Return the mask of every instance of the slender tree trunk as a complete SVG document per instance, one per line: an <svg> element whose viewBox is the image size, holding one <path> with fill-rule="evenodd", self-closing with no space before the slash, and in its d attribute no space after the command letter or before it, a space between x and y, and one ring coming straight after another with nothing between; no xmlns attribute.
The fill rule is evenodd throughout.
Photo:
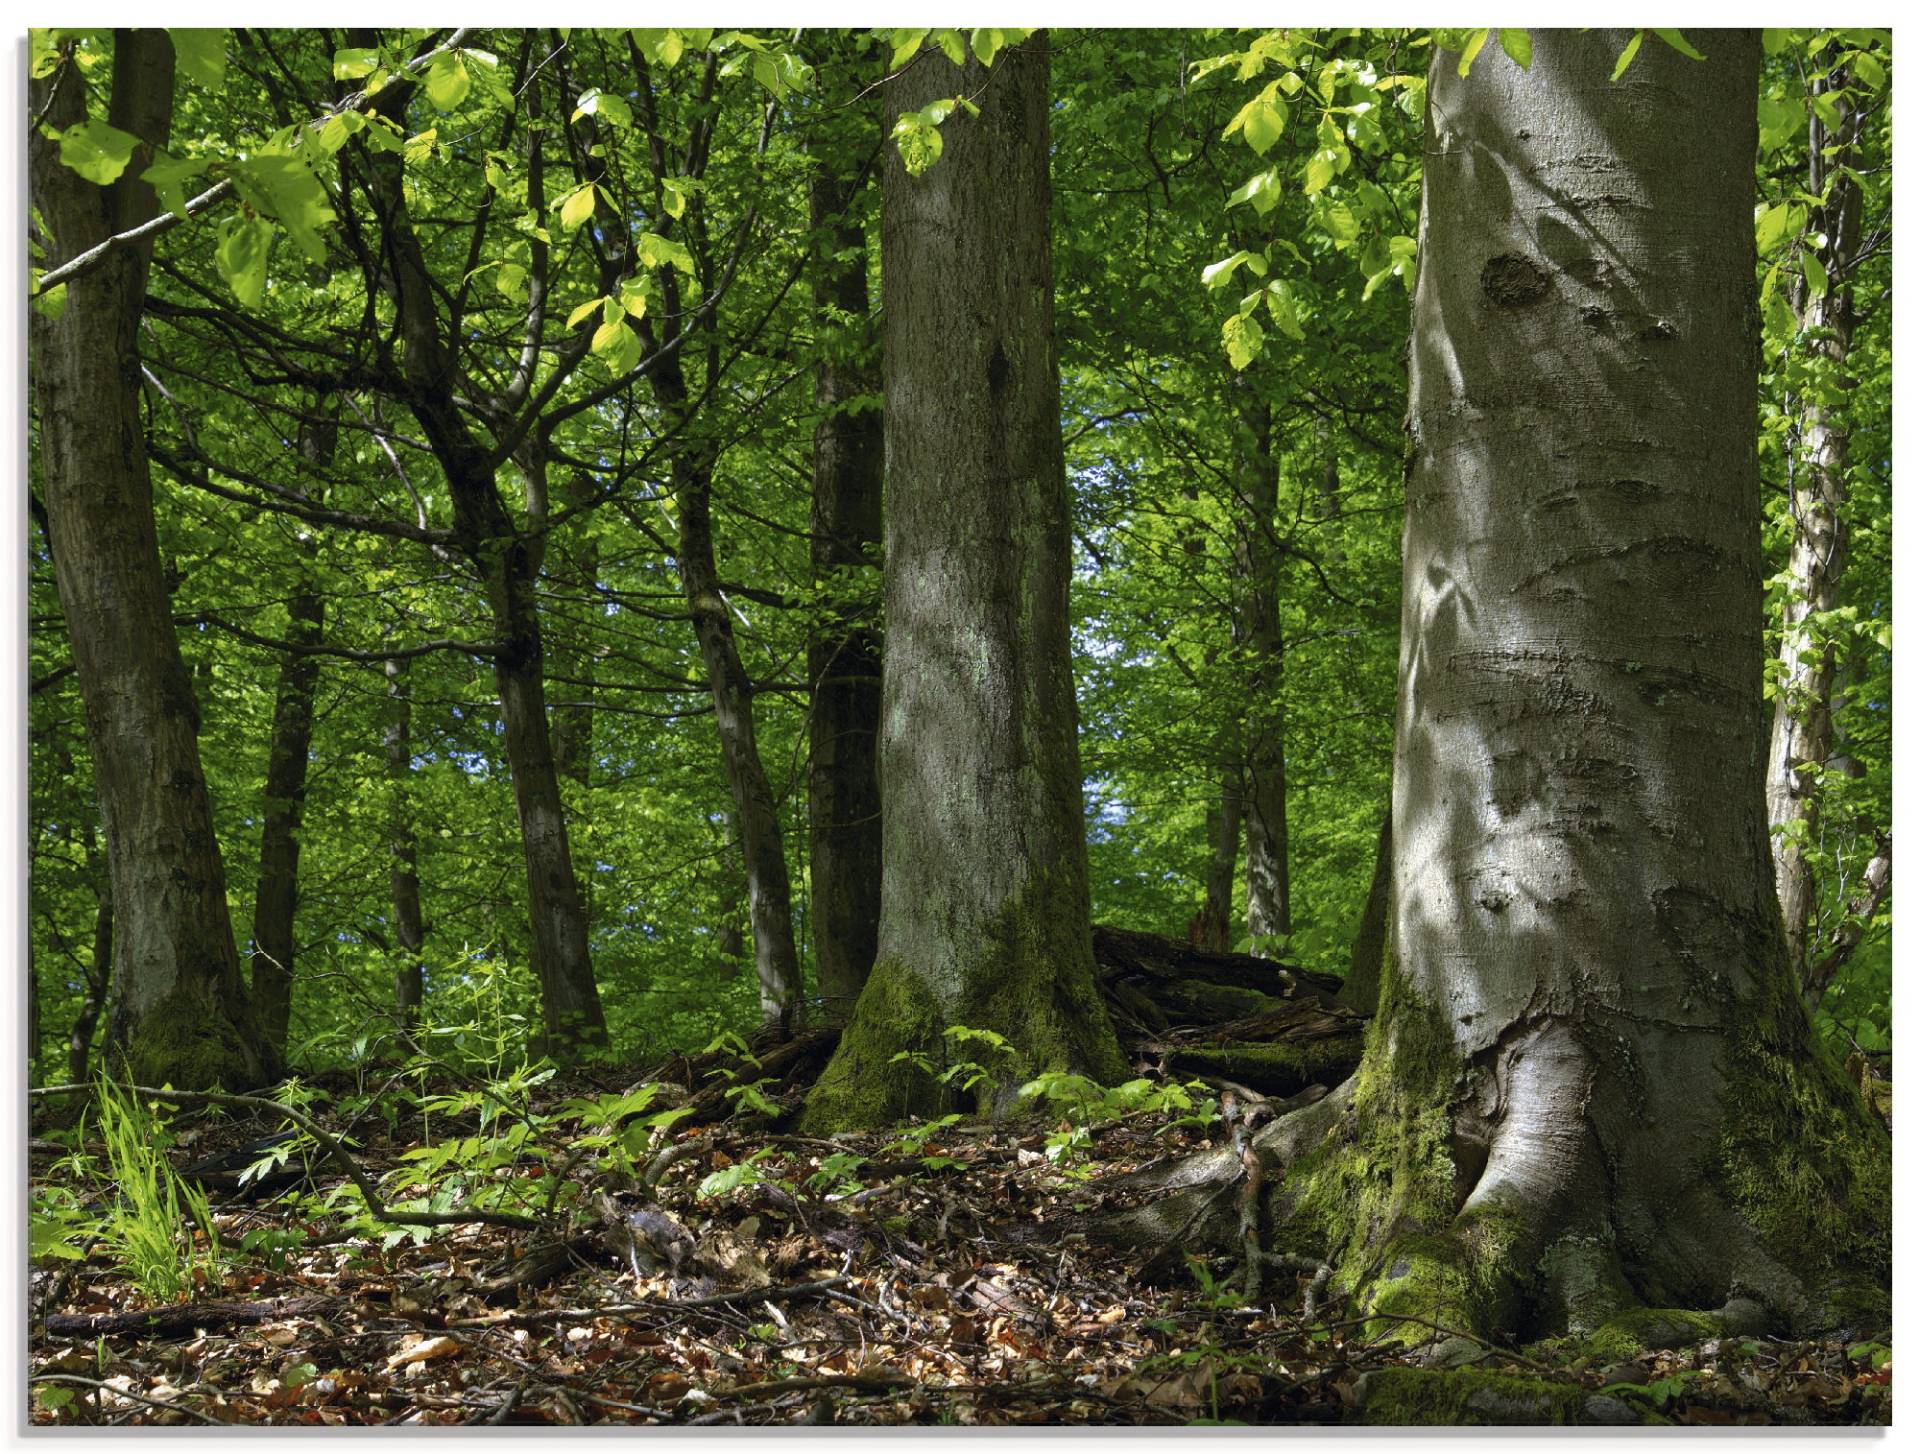
<svg viewBox="0 0 1920 1454"><path fill-rule="evenodd" d="M735 646L729 605L720 586L714 554L711 523L712 461L690 450L676 462L675 479L679 508L680 540L677 564L713 695L725 772L733 798L746 877L763 1020L788 1032L798 1027L801 982L792 924L790 885L776 802L759 755L753 717L753 690Z"/></svg>
<svg viewBox="0 0 1920 1454"><path fill-rule="evenodd" d="M1237 449L1234 565L1238 590L1234 616L1235 652L1242 666L1247 701L1243 750L1248 934L1257 937L1283 937L1291 932L1284 709L1281 698L1284 675L1284 645L1278 614L1280 552L1275 535L1279 475L1272 454L1271 406L1253 397L1245 377L1236 381Z"/></svg>
<svg viewBox="0 0 1920 1454"><path fill-rule="evenodd" d="M1371 1015L1377 1007L1380 980L1386 951L1387 932L1391 920L1392 820L1390 811L1383 819L1377 842L1375 861L1368 894L1352 945L1348 971L1338 997L1353 1008Z"/></svg>
<svg viewBox="0 0 1920 1454"><path fill-rule="evenodd" d="M1803 448L1792 464L1792 524L1787 572L1789 582L1778 652L1780 665L1767 766L1767 811L1774 830L1773 859L1790 960L1805 982L1812 971L1809 943L1815 934L1818 884L1815 868L1821 824L1820 775L1837 752L1832 708L1836 676L1836 644L1814 624L1819 614L1841 605L1841 583L1848 557L1849 403L1822 403L1816 397L1804 406L1800 423ZM1856 110L1844 135L1836 138L1816 114L1811 117L1809 191L1818 196L1832 183L1826 206L1815 210L1808 229L1828 235L1825 264L1835 282L1822 298L1809 298L1804 281L1795 282L1795 299L1813 352L1821 361L1829 384L1843 384L1855 321L1852 274L1860 233L1861 192L1846 171L1859 122ZM1840 71L1818 85L1836 90L1848 82Z"/></svg>
<svg viewBox="0 0 1920 1454"><path fill-rule="evenodd" d="M135 1078L147 1084L258 1086L278 1073L278 1056L258 1030L227 916L224 873L198 753L196 704L178 646L160 560L139 399L139 331L151 246L119 248L94 270L70 283L59 319L32 314L33 365L45 498L60 595L82 691L119 917L111 1037ZM155 214L154 193L138 178L170 131L174 65L171 41L160 29L114 34L109 122L142 140L125 172L106 188L87 181L60 163L57 143L35 132L29 137L32 200L48 228L47 263L54 266ZM56 131L85 120L82 73L71 63L31 87L30 105Z"/></svg>
<svg viewBox="0 0 1920 1454"><path fill-rule="evenodd" d="M1023 1075L1056 1068L1115 1078L1125 1067L1094 981L1077 718L1069 645L1070 538L1061 438L1048 230L1048 57L1044 32L1002 53L990 70L927 53L886 86L888 119L958 93L975 100L979 117L958 110L944 122L944 155L918 178L888 149L883 228L887 479L886 664L881 755L884 836L882 913L876 965L804 1117L812 1126L877 1125L947 1105L953 1092L897 1052L947 1060L946 1029L962 1026L996 1032L1009 1052L966 1046L958 1057L987 1063L993 1080L973 1093L982 1104L1000 1101Z"/></svg>
<svg viewBox="0 0 1920 1454"><path fill-rule="evenodd" d="M92 1044L100 1016L106 1004L110 988L114 939L114 915L110 884L102 881L96 910L86 993L69 1034L67 1064L69 1084L88 1080Z"/></svg>
<svg viewBox="0 0 1920 1454"><path fill-rule="evenodd" d="M1692 31L1706 64L1650 40L1618 84L1606 78L1633 31L1534 30L1530 71L1489 48L1462 80L1451 52L1432 63L1412 362L1402 642L1393 801L1393 944L1343 1151L1303 1178L1342 1230L1341 1276L1375 1311L1519 1332L1596 1324L1630 1303L1715 1309L1733 1295L1759 1300L1782 1325L1817 1317L1811 1298L1829 1277L1886 1277L1890 1203L1886 1136L1813 1036L1788 966L1771 879L1760 745L1764 742L1752 215L1759 40L1753 31Z"/></svg>
<svg viewBox="0 0 1920 1454"><path fill-rule="evenodd" d="M261 1029L283 1058L286 1050L294 981L300 840L320 657L291 651L280 662L264 790L264 806L251 961L252 992ZM324 603L310 575L304 571L289 605L288 641L300 647L319 644L324 628ZM302 425L299 450L312 464L330 464L336 435L332 425Z"/></svg>
<svg viewBox="0 0 1920 1454"><path fill-rule="evenodd" d="M389 660L383 665L386 682L386 719L383 730L384 763L392 799L388 831L389 877L395 941L400 958L395 971L395 1008L402 1030L409 1034L418 1026L425 990L423 958L424 934L414 818L409 659Z"/></svg>
<svg viewBox="0 0 1920 1454"><path fill-rule="evenodd" d="M814 294L820 356L814 371L814 398L821 417L813 441L812 564L815 587L823 591L822 611L809 640L810 721L810 855L815 962L825 1019L844 1023L871 969L877 944L881 873L881 808L878 761L882 650L867 582L876 574L881 548L884 443L876 331L869 319L867 241L859 206L866 166L881 137L877 106L854 106L851 122L821 143L809 200L815 248Z"/></svg>
<svg viewBox="0 0 1920 1454"><path fill-rule="evenodd" d="M1231 949L1233 889L1241 838L1243 790L1238 762L1222 768L1219 801L1208 810L1206 819L1210 854L1203 903L1192 937L1197 947L1221 953Z"/></svg>
<svg viewBox="0 0 1920 1454"><path fill-rule="evenodd" d="M544 539L545 458L531 443L515 458L529 482L528 530L518 530L499 493L492 451L474 436L457 400L460 388L437 308L432 277L408 214L398 157L382 153L369 159L397 301L408 401L447 479L455 543L482 581L498 648L493 658L526 870L533 964L541 992L543 1029L530 1048L564 1063L607 1046L607 1031L589 954L585 917L571 856L555 766L544 689L544 650L535 594ZM375 110L403 109L410 83L396 83L383 92Z"/></svg>
<svg viewBox="0 0 1920 1454"><path fill-rule="evenodd" d="M593 911L593 864L595 855L590 844L583 846L581 839L591 835L592 823L581 824L586 791L592 787L595 687L595 659L588 640L583 639L576 648L556 642L550 656L553 676L566 679L555 683L562 702L552 709L553 752L559 776L575 785L574 807L569 816L569 838L579 860L575 871L590 933ZM583 529L565 552L566 569L588 599L593 600L599 572L598 536ZM598 487L591 475L575 474L568 488L568 506L585 505L596 495Z"/></svg>

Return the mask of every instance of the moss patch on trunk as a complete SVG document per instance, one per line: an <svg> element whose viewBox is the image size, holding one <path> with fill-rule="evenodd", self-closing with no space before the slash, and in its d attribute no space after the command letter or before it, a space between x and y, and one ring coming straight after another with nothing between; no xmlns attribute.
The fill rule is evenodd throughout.
<svg viewBox="0 0 1920 1454"><path fill-rule="evenodd" d="M1666 1422L1632 1401L1540 1379L1468 1369L1444 1370L1392 1367L1366 1373L1361 1386L1361 1423L1377 1426L1508 1426L1631 1425Z"/></svg>
<svg viewBox="0 0 1920 1454"><path fill-rule="evenodd" d="M277 1057L253 1027L250 1012L244 1008L234 1015L186 990L177 987L143 1016L132 1030L125 1058L127 1072L136 1084L198 1090L219 1089L242 1093L272 1082L280 1068Z"/></svg>

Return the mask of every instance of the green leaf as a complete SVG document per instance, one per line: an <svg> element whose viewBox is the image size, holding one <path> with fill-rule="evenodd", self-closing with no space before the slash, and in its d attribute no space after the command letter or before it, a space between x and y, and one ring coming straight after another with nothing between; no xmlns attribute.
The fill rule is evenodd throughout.
<svg viewBox="0 0 1920 1454"><path fill-rule="evenodd" d="M631 32L636 44L649 63L662 65L671 70L677 63L684 51L684 41L679 31L667 28L636 28Z"/></svg>
<svg viewBox="0 0 1920 1454"><path fill-rule="evenodd" d="M643 232L638 239L638 249L643 264L649 267L671 266L690 276L696 271L692 255L682 243L650 232Z"/></svg>
<svg viewBox="0 0 1920 1454"><path fill-rule="evenodd" d="M1476 31L1466 43L1457 67L1457 75L1463 79L1467 78L1474 60L1484 46L1491 33L1488 29L1483 28Z"/></svg>
<svg viewBox="0 0 1920 1454"><path fill-rule="evenodd" d="M939 128L928 124L916 112L899 118L892 134L908 174L912 176L919 176L932 166L941 154L944 144Z"/></svg>
<svg viewBox="0 0 1920 1454"><path fill-rule="evenodd" d="M1277 278L1268 283L1265 300L1269 313L1275 324L1283 334L1297 341L1304 341L1305 335L1298 318L1297 308L1291 287L1285 280Z"/></svg>
<svg viewBox="0 0 1920 1454"><path fill-rule="evenodd" d="M933 32L933 38L950 62L957 67L962 67L966 64L967 50L965 39L957 29L938 29Z"/></svg>
<svg viewBox="0 0 1920 1454"><path fill-rule="evenodd" d="M209 164L206 159L174 159L159 151L154 162L141 173L141 179L153 187L161 204L181 220L187 220L184 182L204 172Z"/></svg>
<svg viewBox="0 0 1920 1454"><path fill-rule="evenodd" d="M600 116L619 126L628 126L632 124L632 114L628 103L620 96L604 92L597 88L591 88L580 97L569 121L576 121L584 115Z"/></svg>
<svg viewBox="0 0 1920 1454"><path fill-rule="evenodd" d="M1887 80L1885 68L1876 57L1865 51L1854 51L1849 58L1849 65L1854 75L1871 89L1876 91L1884 88Z"/></svg>
<svg viewBox="0 0 1920 1454"><path fill-rule="evenodd" d="M897 70L917 53L930 32L926 29L900 29L890 32L889 38L894 47L888 67L890 71Z"/></svg>
<svg viewBox="0 0 1920 1454"><path fill-rule="evenodd" d="M216 266L242 305L251 308L259 302L264 292L267 260L272 237L272 225L263 218L240 215L227 218L223 223L215 250Z"/></svg>
<svg viewBox="0 0 1920 1454"><path fill-rule="evenodd" d="M1637 29L1618 58L1610 78L1611 81L1617 82L1628 68L1638 53L1644 38L1644 32Z"/></svg>
<svg viewBox="0 0 1920 1454"><path fill-rule="evenodd" d="M1227 349L1231 365L1237 370L1243 370L1260 353L1265 334L1257 321L1248 314L1234 314L1223 323L1223 340Z"/></svg>
<svg viewBox="0 0 1920 1454"><path fill-rule="evenodd" d="M1529 31L1523 28L1517 29L1502 28L1499 32L1500 42L1503 50L1513 61L1523 69L1530 69L1532 57L1532 44Z"/></svg>
<svg viewBox="0 0 1920 1454"><path fill-rule="evenodd" d="M999 51L1005 45L1005 32L997 28L977 28L972 32L971 41L972 52L982 65L990 67Z"/></svg>
<svg viewBox="0 0 1920 1454"><path fill-rule="evenodd" d="M527 268L517 263L502 263L493 282L496 290L508 299L516 302L525 300L527 296L526 282Z"/></svg>
<svg viewBox="0 0 1920 1454"><path fill-rule="evenodd" d="M1331 181L1337 170L1337 153L1324 149L1315 153L1308 163L1303 184L1304 194L1311 196L1324 189Z"/></svg>
<svg viewBox="0 0 1920 1454"><path fill-rule="evenodd" d="M139 138L99 120L89 119L65 131L60 138L60 160L83 177L100 185L109 185L121 175L140 143Z"/></svg>
<svg viewBox="0 0 1920 1454"><path fill-rule="evenodd" d="M1256 154L1264 156L1283 134L1286 118L1284 105L1275 101L1259 100L1252 104L1245 118L1243 129L1245 138Z"/></svg>
<svg viewBox="0 0 1920 1454"><path fill-rule="evenodd" d="M1654 34L1675 50L1693 60L1703 61L1707 58L1689 42L1680 30L1669 28L1654 28Z"/></svg>
<svg viewBox="0 0 1920 1454"><path fill-rule="evenodd" d="M244 200L281 223L307 258L317 262L325 259L325 246L318 230L334 221L325 190L303 158L286 154L264 153L233 164L233 179Z"/></svg>
<svg viewBox="0 0 1920 1454"><path fill-rule="evenodd" d="M592 351L601 356L612 374L616 376L626 373L637 363L643 350L643 345L637 334L628 326L618 305L608 300L616 315L610 320L604 321L594 334L590 344Z"/></svg>
<svg viewBox="0 0 1920 1454"><path fill-rule="evenodd" d="M662 208L669 217L677 220L684 214L687 204L687 191L680 179L670 178L661 178Z"/></svg>
<svg viewBox="0 0 1920 1454"><path fill-rule="evenodd" d="M1792 209L1787 203L1780 203L1764 209L1756 220L1755 229L1756 250L1761 254L1767 254L1784 239L1790 228Z"/></svg>
<svg viewBox="0 0 1920 1454"><path fill-rule="evenodd" d="M170 31L178 67L187 77L205 90L217 92L223 87L226 69L226 46L227 32L223 29L172 27Z"/></svg>
<svg viewBox="0 0 1920 1454"><path fill-rule="evenodd" d="M1805 280L1809 297L1817 300L1825 297L1829 288L1829 278L1825 266L1811 249L1803 248L1800 254L1801 271Z"/></svg>
<svg viewBox="0 0 1920 1454"><path fill-rule="evenodd" d="M1252 255L1244 249L1203 268L1201 278L1203 285L1209 288L1223 287L1241 265L1248 262Z"/></svg>
<svg viewBox="0 0 1920 1454"><path fill-rule="evenodd" d="M589 182L567 194L555 204L562 228L568 231L575 231L592 216L595 206L595 183Z"/></svg>
<svg viewBox="0 0 1920 1454"><path fill-rule="evenodd" d="M372 73L379 66L379 51L373 48L342 48L334 52L332 64L332 75L335 80L359 79Z"/></svg>
<svg viewBox="0 0 1920 1454"><path fill-rule="evenodd" d="M471 90L471 80L462 59L457 52L439 58L429 67L425 81L426 94L433 105L443 111L450 111L458 107Z"/></svg>
<svg viewBox="0 0 1920 1454"><path fill-rule="evenodd" d="M1281 195L1281 186L1277 169L1271 168L1250 178L1229 196L1228 207L1249 202L1259 215L1265 216L1277 205Z"/></svg>

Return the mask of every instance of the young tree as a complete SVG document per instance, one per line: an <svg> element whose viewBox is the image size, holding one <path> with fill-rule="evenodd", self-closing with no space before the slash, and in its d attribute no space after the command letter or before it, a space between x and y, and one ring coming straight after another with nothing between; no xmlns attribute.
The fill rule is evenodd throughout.
<svg viewBox="0 0 1920 1454"><path fill-rule="evenodd" d="M828 594L808 645L810 782L809 788L810 870L816 974L827 1020L847 1019L874 961L879 919L881 872L881 807L878 759L881 689L881 641L872 621L865 581L875 575L881 546L884 451L876 328L869 316L868 246L860 204L881 138L877 92L851 103L834 98L811 147L819 165L808 190L814 253L811 265L820 354L814 368L814 402L821 416L813 438L811 560L815 585ZM841 90L856 94L872 79L847 44L831 53L849 79Z"/></svg>
<svg viewBox="0 0 1920 1454"><path fill-rule="evenodd" d="M1701 33L1702 62L1650 37L1620 81L1606 79L1632 32L1534 31L1530 70L1489 47L1464 79L1452 52L1432 65L1414 335L1393 829L1392 945L1364 1063L1352 1087L1351 1142L1296 1171L1292 1194L1331 1218L1343 1277L1373 1311L1486 1330L1594 1324L1634 1302L1707 1308L1744 1296L1793 1321L1840 1265L1884 1280L1889 1189L1886 1135L1814 1041L1789 969L1771 879L1764 797L1752 211L1758 37L1748 30Z"/></svg>
<svg viewBox="0 0 1920 1454"><path fill-rule="evenodd" d="M991 1102L1018 1072L1068 1068L1108 1079L1124 1072L1116 1040L1094 986L1077 724L1068 634L1069 526L1061 437L1049 243L1048 52L1043 34L1001 53L989 70L973 58L961 69L928 47L886 87L888 127L939 100L963 95L980 108L977 118L957 106L945 122L943 154L917 177L894 151L887 160L882 231L887 498L886 667L882 721L883 885L877 961L834 1058L809 1100L805 1119L816 1127L881 1124L946 1103L948 1090L897 1052L944 1059L943 1031L961 1025L1002 1035L1024 1066L996 1065L997 1082L979 1093Z"/></svg>
<svg viewBox="0 0 1920 1454"><path fill-rule="evenodd" d="M86 713L113 885L115 962L110 1037L135 1079L148 1084L256 1086L275 1076L279 1057L259 1031L234 945L225 894L225 876L198 751L198 707L180 654L159 553L140 397L140 326L152 246L147 240L116 247L67 282L56 318L37 309L31 321L38 439L51 548ZM32 109L45 124L30 131L30 186L50 267L56 267L155 216L155 194L139 176L169 137L176 59L163 30L122 30L114 35L104 126L135 145L117 166L95 146L63 147L60 133L89 134L88 81L70 55L30 88Z"/></svg>

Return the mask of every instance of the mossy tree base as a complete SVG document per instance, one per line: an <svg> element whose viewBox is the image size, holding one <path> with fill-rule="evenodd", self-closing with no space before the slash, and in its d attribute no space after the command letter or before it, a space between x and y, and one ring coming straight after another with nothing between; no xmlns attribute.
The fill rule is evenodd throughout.
<svg viewBox="0 0 1920 1454"><path fill-rule="evenodd" d="M274 1082L284 1069L279 1054L254 1027L250 1011L244 1006L235 1012L178 988L150 1010L131 1030L124 1055L125 1071L135 1084L197 1090L218 1089L242 1093Z"/></svg>
<svg viewBox="0 0 1920 1454"><path fill-rule="evenodd" d="M1555 1426L1660 1424L1667 1422L1634 1399L1588 1391L1575 1385L1471 1369L1441 1370L1394 1367L1370 1371L1359 1384L1361 1423L1374 1426Z"/></svg>

